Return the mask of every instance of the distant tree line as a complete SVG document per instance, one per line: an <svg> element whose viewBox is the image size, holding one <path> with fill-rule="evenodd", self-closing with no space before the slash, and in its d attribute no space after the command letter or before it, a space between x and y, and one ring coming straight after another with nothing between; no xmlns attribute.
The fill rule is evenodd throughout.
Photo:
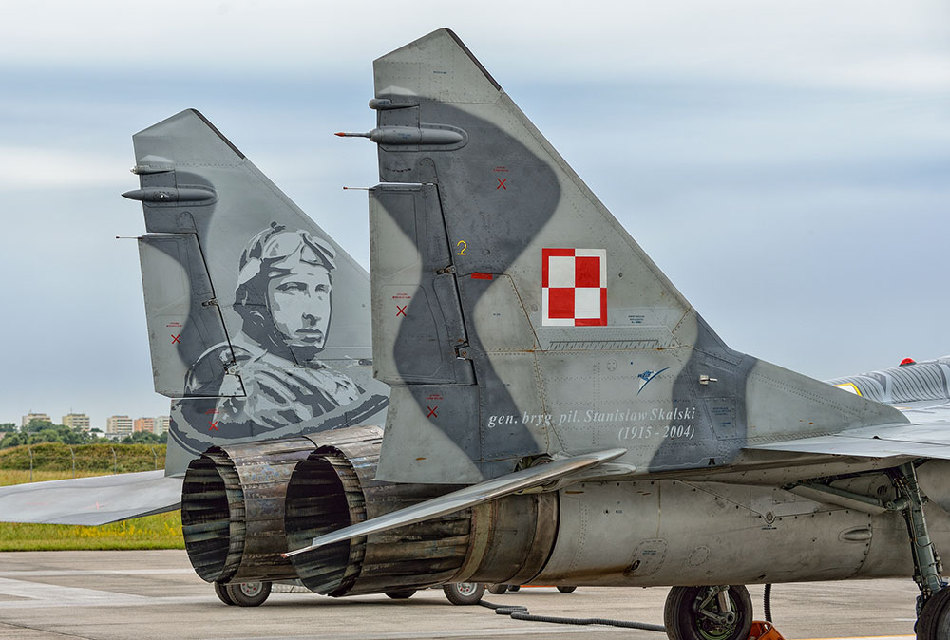
<svg viewBox="0 0 950 640"><path fill-rule="evenodd" d="M73 445L57 442L47 442L0 449L0 480L6 479L3 472L11 470L62 471L117 473L144 471L163 468L164 463L166 444L119 444L102 440L87 444Z"/></svg>
<svg viewBox="0 0 950 640"><path fill-rule="evenodd" d="M0 449L23 445L50 442L56 442L73 445L101 442L100 438L79 428L71 427L61 424L53 424L37 420L33 420L18 433L15 426L8 423L0 425L0 431L9 433L0 442ZM167 443L167 434L157 435L150 432L135 432L117 441L123 444L141 443L148 444ZM13 429L4 428L8 426Z"/></svg>

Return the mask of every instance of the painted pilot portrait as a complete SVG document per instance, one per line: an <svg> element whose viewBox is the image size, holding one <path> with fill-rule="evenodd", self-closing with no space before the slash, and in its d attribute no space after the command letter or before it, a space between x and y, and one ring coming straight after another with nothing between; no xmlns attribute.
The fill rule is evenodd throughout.
<svg viewBox="0 0 950 640"><path fill-rule="evenodd" d="M356 401L365 391L345 374L330 368L318 358L331 332L334 250L330 244L304 230L295 230L273 223L251 239L240 256L234 310L241 317L242 333L232 339L231 345L220 344L206 351L189 371L188 391L205 395L232 396L218 398L215 413L218 435L224 436L236 426L243 425L258 431L305 423ZM230 376L218 375L210 379L205 375L191 375L209 370L236 372L244 389L226 389Z"/></svg>
<svg viewBox="0 0 950 640"><path fill-rule="evenodd" d="M240 258L238 283L234 308L242 318L244 332L261 346L275 352L300 351L311 355L323 349L329 327L331 311L332 272L335 267L333 250L330 245L303 230L290 231L280 225L273 224L252 239ZM285 353L290 360L294 357Z"/></svg>

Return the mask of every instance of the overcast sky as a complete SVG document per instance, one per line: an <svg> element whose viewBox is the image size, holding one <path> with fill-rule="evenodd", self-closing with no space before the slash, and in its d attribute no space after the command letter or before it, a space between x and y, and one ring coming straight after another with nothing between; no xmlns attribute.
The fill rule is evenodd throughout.
<svg viewBox="0 0 950 640"><path fill-rule="evenodd" d="M950 10L944 1L723 0L719 2L591 1L558 9L550 2L481 1L456 9L451 2L167 1L160 3L34 0L0 7L0 292L0 422L18 422L28 410L47 412L57 422L69 409L88 413L98 426L111 414L154 415L167 413L168 402L152 390L136 243L115 238L144 232L140 206L118 194L137 187L130 135L189 106L197 108L361 263L369 264L366 193L340 189L376 183L375 145L330 136L336 130L367 130L373 127L371 60L440 26L451 27L730 346L822 379L894 365L904 356L926 359L950 353L946 326L950 308L945 282L950 215Z"/></svg>

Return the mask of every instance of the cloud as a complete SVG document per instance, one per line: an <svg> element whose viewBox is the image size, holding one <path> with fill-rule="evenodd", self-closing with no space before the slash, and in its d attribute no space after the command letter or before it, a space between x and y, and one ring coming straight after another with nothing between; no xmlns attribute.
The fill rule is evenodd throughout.
<svg viewBox="0 0 950 640"><path fill-rule="evenodd" d="M452 27L503 83L508 73L602 79L648 74L660 76L675 74L794 82L803 85L824 84L922 89L946 86L950 45L950 8L935 0L913 0L899 4L874 0L800 1L727 0L714 3L679 0L596 1L558 10L547 1L531 0L516 3L498 0L450 5L441 0L419 0L410 11L398 11L391 2L360 0L328 4L290 0L274 3L243 1L196 3L186 0L168 0L160 5L91 0L80 3L37 0L7 8L8 18L0 22L0 59L15 60L17 65L96 65L137 69L180 69L183 76L208 74L227 69L265 70L292 75L318 68L333 69L344 76L368 65L369 60L441 26ZM35 29L22 28L24 24L43 25Z"/></svg>
<svg viewBox="0 0 950 640"><path fill-rule="evenodd" d="M118 184L117 176L121 176L123 170L127 171L129 166L123 166L115 158L94 153L79 153L71 150L39 147L22 147L0 146L0 191L15 191L41 188L46 189L72 189L76 187L88 187Z"/></svg>
<svg viewBox="0 0 950 640"><path fill-rule="evenodd" d="M885 366L905 355L929 358L949 351L939 322L950 310L940 293L950 141L950 9L942 2L724 0L720 2L591 2L562 9L540 1L460 3L421 0L402 13L390 2L313 3L304 1L117 3L111 0L39 0L0 7L0 206L7 214L0 249L1 291L8 303L0 321L10 362L25 363L1 375L0 423L34 408L60 414L71 406L97 415L155 413L168 403L152 391L135 243L113 237L142 233L141 207L118 196L136 185L129 135L188 106L198 107L295 201L365 265L369 251L365 193L340 190L341 185L370 186L376 179L375 147L367 141L334 139L332 130L367 130L373 126L371 60L439 26L452 27L619 219L731 345L812 375L830 377Z"/></svg>

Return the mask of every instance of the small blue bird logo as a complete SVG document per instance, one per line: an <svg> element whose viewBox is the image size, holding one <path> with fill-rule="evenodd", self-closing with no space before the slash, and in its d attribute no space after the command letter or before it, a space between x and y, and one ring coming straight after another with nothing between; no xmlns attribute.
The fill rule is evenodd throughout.
<svg viewBox="0 0 950 640"><path fill-rule="evenodd" d="M670 367L666 367L658 371L646 370L637 376L639 379L639 386L637 394L639 394L647 384L648 384L654 379L661 373L667 370Z"/></svg>

